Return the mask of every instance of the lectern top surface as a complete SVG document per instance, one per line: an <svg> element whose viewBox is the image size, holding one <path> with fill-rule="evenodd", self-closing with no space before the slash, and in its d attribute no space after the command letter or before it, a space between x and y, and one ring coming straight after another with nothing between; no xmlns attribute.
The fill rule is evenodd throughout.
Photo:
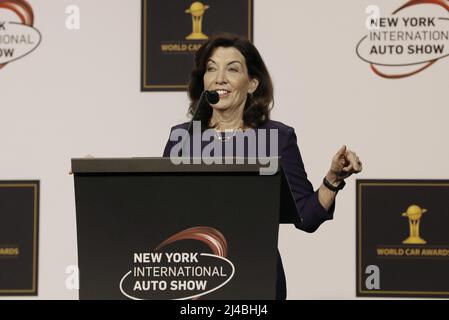
<svg viewBox="0 0 449 320"><path fill-rule="evenodd" d="M72 173L142 173L187 172L259 172L261 168L268 168L273 162L271 161L275 159L275 163L279 163L278 158L223 158L223 164L212 163L206 158L178 158L173 162L171 158L153 157L146 158L72 158ZM271 173L275 174L279 168L277 168ZM178 161L178 164L173 163Z"/></svg>

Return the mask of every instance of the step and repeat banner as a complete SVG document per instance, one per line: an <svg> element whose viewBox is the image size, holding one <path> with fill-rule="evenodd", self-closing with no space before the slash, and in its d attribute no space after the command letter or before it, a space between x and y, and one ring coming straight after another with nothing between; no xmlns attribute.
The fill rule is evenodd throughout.
<svg viewBox="0 0 449 320"><path fill-rule="evenodd" d="M449 61L449 0L365 0L308 2L292 0L277 2L265 0L134 0L125 2L117 0L60 0L0 0L0 240L0 296L26 296L47 299L78 299L76 216L73 177L69 175L70 159L90 155L101 157L161 156L171 126L187 120L187 87L195 53L204 41L217 32L228 32L245 36L253 42L261 53L274 81L276 105L271 116L295 128L309 178L317 189L333 155L343 143L357 151L364 164L364 172L347 180L347 187L338 194L334 221L325 223L315 234L310 235L288 226L281 226L279 242L286 273L289 299L380 297L449 297L449 282L446 275L449 265L449 151L447 147L449 110L448 105Z"/></svg>

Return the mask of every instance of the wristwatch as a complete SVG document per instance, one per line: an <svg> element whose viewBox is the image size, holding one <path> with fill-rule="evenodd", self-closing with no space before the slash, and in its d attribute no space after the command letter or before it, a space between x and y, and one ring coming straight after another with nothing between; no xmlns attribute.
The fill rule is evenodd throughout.
<svg viewBox="0 0 449 320"><path fill-rule="evenodd" d="M330 190L337 193L340 190L344 188L345 184L346 184L344 180L342 180L338 186L335 186L330 183L326 178L325 176L322 183Z"/></svg>

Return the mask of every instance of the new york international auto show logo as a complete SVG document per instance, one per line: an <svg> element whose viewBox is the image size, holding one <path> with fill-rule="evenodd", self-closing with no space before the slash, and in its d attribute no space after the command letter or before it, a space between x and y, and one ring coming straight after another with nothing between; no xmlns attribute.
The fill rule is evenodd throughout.
<svg viewBox="0 0 449 320"><path fill-rule="evenodd" d="M34 21L34 14L31 6L26 0L0 0L0 69L6 66L7 64L24 57L36 49L39 45L41 41L41 35L39 31L33 27Z"/></svg>
<svg viewBox="0 0 449 320"><path fill-rule="evenodd" d="M214 228L206 227L193 227L177 233L169 237L149 252L134 252L132 256L132 269L126 272L120 281L119 286L123 295L130 299L137 300L147 300L168 299L185 300L190 299L195 300L222 288L233 278L235 271L233 263L228 259L228 246L225 238L221 232ZM212 252L210 253L191 249L199 244L203 246Z"/></svg>
<svg viewBox="0 0 449 320"><path fill-rule="evenodd" d="M373 7L372 15L368 19L366 23L368 31L357 44L356 51L359 58L368 63L375 74L383 78L396 79L412 76L428 68L449 55L449 0L410 0L396 8L389 14L383 15L384 8Z"/></svg>

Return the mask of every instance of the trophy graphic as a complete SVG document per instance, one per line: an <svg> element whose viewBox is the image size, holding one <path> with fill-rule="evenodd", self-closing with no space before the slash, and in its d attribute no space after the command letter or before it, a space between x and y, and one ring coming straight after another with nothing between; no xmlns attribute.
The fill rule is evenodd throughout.
<svg viewBox="0 0 449 320"><path fill-rule="evenodd" d="M428 210L418 207L420 206L414 205L410 205L412 206L409 206L406 212L402 213L402 216L408 217L409 221L410 231L410 235L407 239L402 242L405 244L426 244L426 241L419 236L419 230L420 222L422 215Z"/></svg>
<svg viewBox="0 0 449 320"><path fill-rule="evenodd" d="M192 33L185 38L188 40L203 40L208 39L208 36L202 33L202 26L203 16L205 12L209 7L208 5L204 5L203 3L199 2L193 2L190 7L189 9L185 10L186 13L190 13L192 15L192 19L193 29Z"/></svg>

